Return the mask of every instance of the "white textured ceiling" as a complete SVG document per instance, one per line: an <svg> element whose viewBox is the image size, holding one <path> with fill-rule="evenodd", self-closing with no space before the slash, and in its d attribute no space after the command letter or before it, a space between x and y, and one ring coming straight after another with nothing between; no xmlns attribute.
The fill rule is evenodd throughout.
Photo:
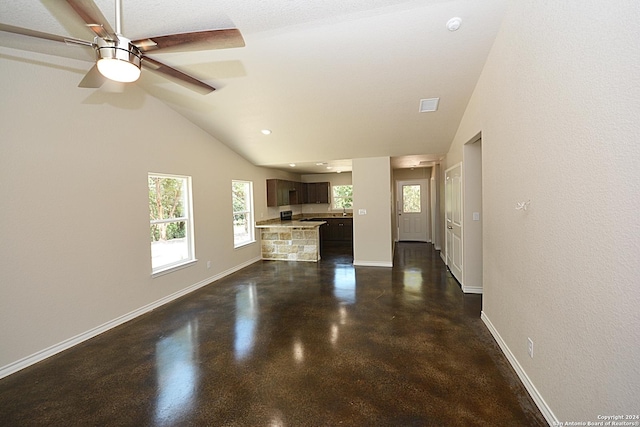
<svg viewBox="0 0 640 427"><path fill-rule="evenodd" d="M316 166L317 162L335 162L336 168L348 170L351 158L386 156L395 157L414 156L394 164L408 166L414 161L437 160L449 147L499 27L506 0L413 1L393 0L332 0L315 2L299 0L182 0L123 0L123 34L132 39L190 31L235 27L244 35L246 47L222 50L156 54L156 58L197 77L219 89L204 96L147 71L137 84L256 165L284 168L294 162L298 171L326 172L326 165ZM4 0L0 3L0 22L50 33L92 40L90 32L58 6L61 0L30 1ZM92 61L91 51L0 32L0 45ZM440 97L439 110L433 113L418 113L420 98ZM114 1L94 0L114 28ZM462 27L456 32L447 31L445 24L453 16L462 17ZM266 137L260 130L269 128L274 132Z"/></svg>

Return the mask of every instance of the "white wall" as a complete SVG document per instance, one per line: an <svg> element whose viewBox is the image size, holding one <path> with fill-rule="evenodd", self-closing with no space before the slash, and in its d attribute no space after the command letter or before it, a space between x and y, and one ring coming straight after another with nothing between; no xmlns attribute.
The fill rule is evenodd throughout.
<svg viewBox="0 0 640 427"><path fill-rule="evenodd" d="M354 195L354 265L391 266L393 261L392 216L392 188L390 161L390 157L368 158L354 159L352 163L352 176ZM366 210L366 215L359 215L360 208Z"/></svg>
<svg viewBox="0 0 640 427"><path fill-rule="evenodd" d="M38 353L115 321L148 305L198 284L203 284L260 257L259 242L234 251L231 221L231 179L253 180L256 211L266 210L265 180L273 172L252 165L134 85L121 94L76 88L88 63L1 48L0 111L0 237L0 373L6 374ZM147 172L175 173L192 176L197 263L187 268L151 279ZM211 270L206 268L207 260L212 262Z"/></svg>
<svg viewBox="0 0 640 427"><path fill-rule="evenodd" d="M640 390L640 295L639 198L640 130L640 4L636 0L543 2L513 0L447 157L448 166L462 160L462 146L481 130L483 155L484 267L483 317L505 349L511 360L543 407L549 421L598 421L598 415L638 414ZM517 202L532 201L527 212L514 210ZM527 337L534 341L534 359L527 355Z"/></svg>

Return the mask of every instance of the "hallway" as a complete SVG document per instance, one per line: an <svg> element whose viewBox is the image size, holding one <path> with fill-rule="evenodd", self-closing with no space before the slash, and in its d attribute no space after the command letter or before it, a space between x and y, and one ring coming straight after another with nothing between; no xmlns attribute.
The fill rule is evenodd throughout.
<svg viewBox="0 0 640 427"><path fill-rule="evenodd" d="M547 425L480 319L481 295L464 295L429 243L398 243L393 268L353 267L349 256L328 252L319 263L261 261L208 286L0 381L0 424L9 426L128 425L168 426L173 425L216 426L542 426Z"/></svg>

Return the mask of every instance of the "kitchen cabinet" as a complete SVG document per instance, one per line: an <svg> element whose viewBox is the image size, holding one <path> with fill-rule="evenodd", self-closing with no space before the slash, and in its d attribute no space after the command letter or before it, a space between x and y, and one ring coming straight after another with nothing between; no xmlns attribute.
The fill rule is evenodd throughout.
<svg viewBox="0 0 640 427"><path fill-rule="evenodd" d="M267 195L267 206L271 207L314 203L329 203L329 192L330 182L312 183L306 183L277 179L266 179Z"/></svg>
<svg viewBox="0 0 640 427"><path fill-rule="evenodd" d="M267 179L267 206L271 207L276 206L283 206L292 204L291 201L292 197L297 203L297 198L295 186L295 183L291 181L276 179Z"/></svg>
<svg viewBox="0 0 640 427"><path fill-rule="evenodd" d="M349 217L345 217L341 218L321 218L328 223L322 228L322 240L330 242L352 242L353 238L353 218Z"/></svg>
<svg viewBox="0 0 640 427"><path fill-rule="evenodd" d="M329 204L329 194L330 182L316 182L314 183L307 183L307 204Z"/></svg>
<svg viewBox="0 0 640 427"><path fill-rule="evenodd" d="M307 188L305 183L299 182L294 182L295 191L292 198L290 198L291 204L306 204L308 199L307 192Z"/></svg>

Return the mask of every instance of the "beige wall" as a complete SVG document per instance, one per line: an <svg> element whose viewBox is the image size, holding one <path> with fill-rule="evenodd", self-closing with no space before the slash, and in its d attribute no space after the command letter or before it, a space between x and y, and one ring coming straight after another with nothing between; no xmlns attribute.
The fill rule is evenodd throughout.
<svg viewBox="0 0 640 427"><path fill-rule="evenodd" d="M0 111L0 237L0 371L6 374L8 367L23 359L99 327L197 284L206 284L210 279L260 258L259 243L234 250L231 223L231 179L253 180L256 211L263 212L266 207L265 179L273 175L271 171L253 166L223 145L135 86L129 87L121 94L76 88L83 72L90 67L88 63L1 48ZM173 173L192 176L197 264L153 279L151 275L147 172Z"/></svg>
<svg viewBox="0 0 640 427"><path fill-rule="evenodd" d="M399 181L405 180L426 179L430 179L432 167L424 167L426 168L404 169L394 169L393 174L394 180Z"/></svg>
<svg viewBox="0 0 640 427"><path fill-rule="evenodd" d="M502 26L446 160L448 166L462 160L462 146L481 130L483 157L483 214L484 282L483 314L518 371L536 389L550 421L598 421L598 415L637 414L640 391L640 300L639 193L640 71L640 3L631 0L614 2L575 1L546 3L512 0ZM534 341L534 359L527 355L527 337ZM516 203L531 200L528 211L515 210Z"/></svg>
<svg viewBox="0 0 640 427"><path fill-rule="evenodd" d="M354 193L354 265L392 266L393 254L392 223L391 219L392 215L391 170L389 157L368 158L354 159L353 164L352 178ZM359 210L366 209L366 215L360 215Z"/></svg>

